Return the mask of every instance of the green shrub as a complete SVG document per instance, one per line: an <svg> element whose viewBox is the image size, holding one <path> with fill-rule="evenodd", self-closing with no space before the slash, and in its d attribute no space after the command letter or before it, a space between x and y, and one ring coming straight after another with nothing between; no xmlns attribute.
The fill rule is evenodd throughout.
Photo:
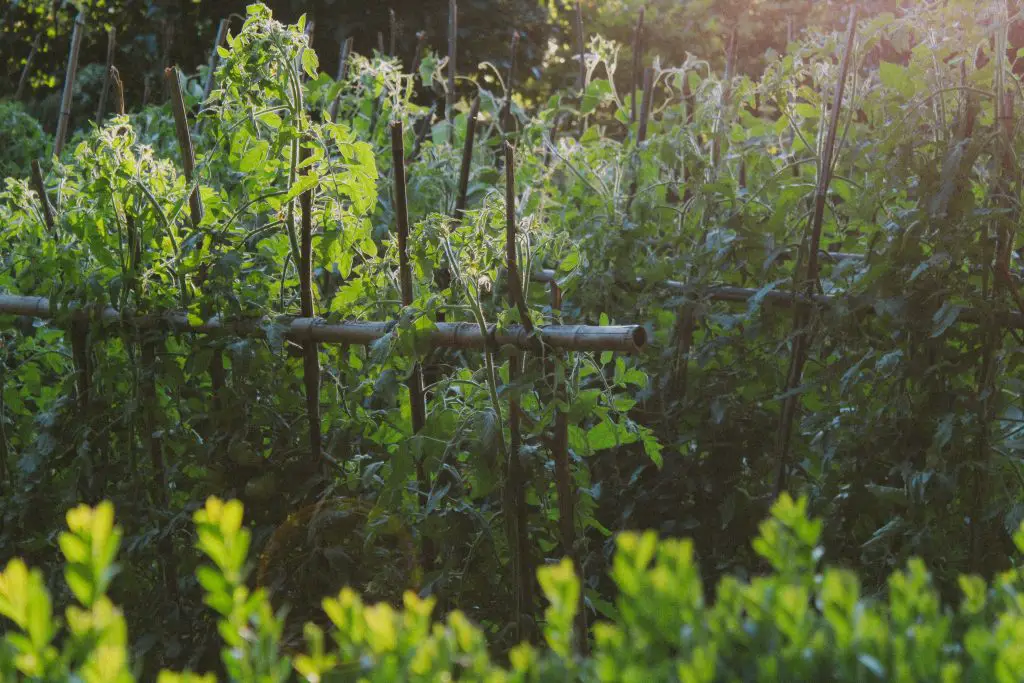
<svg viewBox="0 0 1024 683"><path fill-rule="evenodd" d="M52 140L43 130L39 122L28 113L20 103L0 100L0 178L13 177L24 178L30 174L30 164L33 159L39 159L47 156L52 146Z"/></svg>
<svg viewBox="0 0 1024 683"><path fill-rule="evenodd" d="M820 523L806 518L806 503L783 496L763 524L754 548L774 570L747 583L729 577L719 583L714 604L707 607L690 542L658 539L654 533L620 535L612 575L619 592L614 620L595 624L590 657L574 655L573 626L580 587L568 561L541 569L538 576L548 602L543 650L523 643L509 653L509 669L492 661L484 635L458 611L439 624L431 619L433 600L406 593L402 610L387 604L366 605L349 588L322 602L333 628L329 645L322 629L311 623L305 627L305 652L291 657L281 649L282 615L273 613L265 591L248 589L245 582L250 533L242 527L242 504L211 499L195 515L199 549L214 563L197 571L208 604L219 616L224 668L232 681L336 680L341 681L682 681L690 683L720 681L1019 681L1024 668L1024 570L1016 569L999 576L990 587L980 577L962 577L963 600L957 610L943 608L920 561L891 576L888 603L861 597L857 577L848 571L830 568L818 573ZM15 626L4 635L0 656L2 679L132 681L124 617L106 596L121 535L108 502L92 508L83 505L67 513L68 531L60 536L67 585L78 604L65 610L66 633L62 638L41 573L14 558L0 576L0 613ZM160 682L213 681L215 677L163 672ZM1024 552L1024 526L1015 539Z"/></svg>

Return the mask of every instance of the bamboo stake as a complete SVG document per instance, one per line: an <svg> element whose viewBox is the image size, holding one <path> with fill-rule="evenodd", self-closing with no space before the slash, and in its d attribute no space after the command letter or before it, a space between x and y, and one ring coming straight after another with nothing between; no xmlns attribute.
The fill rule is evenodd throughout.
<svg viewBox="0 0 1024 683"><path fill-rule="evenodd" d="M209 58L207 75L204 85L201 106L208 100L213 90L216 80L215 73L218 66L220 58L219 49L225 40L230 23L230 19L222 19L219 23L214 45ZM199 135L202 125L202 121L198 116L191 133L195 136Z"/></svg>
<svg viewBox="0 0 1024 683"><path fill-rule="evenodd" d="M426 115L423 116L419 126L409 158L410 163L418 158L424 141L432 129L432 121L438 104L435 100L431 105Z"/></svg>
<svg viewBox="0 0 1024 683"><path fill-rule="evenodd" d="M576 498L568 449L568 414L562 406L568 403L565 381L558 382L557 370L553 369L555 376L555 387L554 397L556 404L551 451L554 463L556 490L558 499L560 535L563 551L572 561L578 576L582 576L583 569L576 546L575 531L575 512ZM576 640L582 654L586 654L588 649L587 633L588 629L584 594L581 590L576 619ZM550 284L550 299L553 317L558 321L562 305L562 292L557 282L553 281Z"/></svg>
<svg viewBox="0 0 1024 683"><path fill-rule="evenodd" d="M319 464L322 460L322 444L320 406L320 393L321 373L318 344L314 341L309 340L303 343L304 379L309 427L309 439L312 463ZM311 187L300 195L301 219L301 236L299 268L301 314L310 319L315 315L312 282L312 207L313 191ZM300 158L303 162L310 156L310 149L303 145L300 149ZM310 170L305 168L304 175Z"/></svg>
<svg viewBox="0 0 1024 683"><path fill-rule="evenodd" d="M520 35L518 31L514 31L511 41L510 48L510 64L507 79L507 84L506 95L501 114L502 129L507 136L511 132L512 124L512 99L514 91L518 45L520 39Z"/></svg>
<svg viewBox="0 0 1024 683"><path fill-rule="evenodd" d="M112 80L113 90L114 110L117 116L125 116L125 105L123 84L119 76L118 70L116 66L111 66L109 73Z"/></svg>
<svg viewBox="0 0 1024 683"><path fill-rule="evenodd" d="M411 265L408 254L409 224L408 219L407 187L405 170L404 131L401 121L395 121L391 123L392 154L397 238L399 254L399 275L402 306L407 307L412 305L414 297ZM426 406L421 363L417 361L413 366L408 382L413 433L417 434L424 428L426 420ZM424 510L429 499L430 482L425 470L425 465L422 458L418 458L416 462L417 479L420 493L419 497L421 508ZM422 544L423 566L428 571L434 566L434 550L432 541L424 534Z"/></svg>
<svg viewBox="0 0 1024 683"><path fill-rule="evenodd" d="M422 61L422 54L426 39L426 32L421 30L417 32L416 36L417 40L412 65L410 72L414 79L418 73Z"/></svg>
<svg viewBox="0 0 1024 683"><path fill-rule="evenodd" d="M96 118L97 124L103 121L106 111L106 105L111 84L111 67L113 67L116 48L116 28L111 27L108 32L108 40L106 58L105 75L97 109Z"/></svg>
<svg viewBox="0 0 1024 683"><path fill-rule="evenodd" d="M347 73L348 58L351 52L353 41L353 37L348 37L343 41L339 57L339 61L337 71L336 81L340 83L345 80ZM340 90L338 94L333 100L330 109L329 115L332 122L336 122L341 97Z"/></svg>
<svg viewBox="0 0 1024 683"><path fill-rule="evenodd" d="M194 183L194 170L195 162L194 151L188 126L186 113L177 68L168 68L164 70L165 80L170 96L176 131L177 138L181 155L186 183L190 186ZM201 223L204 213L198 185L192 191L189 198L190 211L193 228L198 229Z"/></svg>
<svg viewBox="0 0 1024 683"><path fill-rule="evenodd" d="M31 162L31 175L33 187L39 196L44 223L47 230L51 237L56 238L56 233L53 214L53 210L47 195L39 161L34 158Z"/></svg>
<svg viewBox="0 0 1024 683"><path fill-rule="evenodd" d="M15 99L19 101L23 99L24 93L34 60L41 45L42 31L36 35L33 42L24 67L20 76L15 95Z"/></svg>
<svg viewBox="0 0 1024 683"><path fill-rule="evenodd" d="M520 452L522 444L520 420L520 399L513 390L509 395L509 419L510 441L506 474L507 499L506 514L512 511L510 546L515 548L515 573L517 581L517 636L522 639L525 625L524 615L532 611L532 569L529 565L528 528L528 514L526 496L527 483ZM511 304L517 308L522 323L528 331L532 330L532 324L525 302L518 270L514 147L506 141L505 147L506 195L506 256L508 276L508 296ZM509 379L511 386L517 384L522 368L523 358L521 353L517 352L509 359Z"/></svg>
<svg viewBox="0 0 1024 683"><path fill-rule="evenodd" d="M645 8L641 7L634 34L633 49L632 78L632 89L630 123L631 125L636 122L637 116L636 100L637 90L641 83L641 71L643 64L643 43L644 21Z"/></svg>
<svg viewBox="0 0 1024 683"><path fill-rule="evenodd" d="M723 146L722 133L724 115L731 105L732 83L735 67L735 54L737 39L737 31L735 27L731 31L727 49L725 73L719 112L716 118L711 143L712 171L717 173L721 159Z"/></svg>
<svg viewBox="0 0 1024 683"><path fill-rule="evenodd" d="M81 44L86 29L85 18L85 11L81 10L76 17L73 31L64 87L62 96L60 112L54 146L53 155L59 157L66 141L70 121L73 90L76 77Z"/></svg>
<svg viewBox="0 0 1024 683"><path fill-rule="evenodd" d="M165 72L165 79L170 95L179 149L182 157L185 178L188 185L192 185L194 178L195 155L190 133L187 123L187 116L176 68L167 68ZM214 347L209 370L213 397L214 410L218 414L222 412L226 381L223 351ZM204 215L204 211L198 186L193 189L189 198L190 216L193 228L198 231ZM205 304L202 311L207 314L211 312Z"/></svg>
<svg viewBox="0 0 1024 683"><path fill-rule="evenodd" d="M389 55L393 58L397 56L397 46L398 26L395 12L393 8L389 8L389 41Z"/></svg>
<svg viewBox="0 0 1024 683"><path fill-rule="evenodd" d="M141 375L139 379L139 389L142 408L142 440L145 444L156 476L150 495L152 503L166 510L170 501L169 492L169 478L162 448L162 439L158 435L158 428L160 423L158 397L156 385L157 367L157 338L153 332L139 329L136 338L141 347ZM127 230L130 237L129 260L131 274L128 280L138 302L143 294L139 280L135 276L142 270L142 239L133 215L126 211ZM156 546L163 560L161 566L166 589L173 601L178 599L178 571L172 536L168 533L164 533ZM73 320L80 320L84 317L73 315ZM97 321L103 321L101 316Z"/></svg>
<svg viewBox="0 0 1024 683"><path fill-rule="evenodd" d="M790 45L792 45L794 37L794 28L793 17L791 16L787 18L787 52ZM794 163L791 169L791 173L794 178L799 178L801 173L800 168L800 164ZM787 94L788 103L791 108L794 102L794 98L792 94ZM790 132L790 136L789 144L792 145L796 137L794 133Z"/></svg>
<svg viewBox="0 0 1024 683"><path fill-rule="evenodd" d="M843 96L853 48L856 30L856 7L852 7L849 14L847 39L835 92L828 130L819 165L813 212L810 227L807 272L802 284L803 295L811 297L819 285L818 278L819 273L818 256L826 201L832 174L832 167ZM794 309L793 324L794 337L789 369L784 391L785 398L783 403L778 433L777 456L774 494L776 498L786 486L787 468L793 425L798 408L799 398L794 391L800 385L810 342L810 332L806 329L810 321L810 312L805 306L798 306Z"/></svg>
<svg viewBox="0 0 1024 683"><path fill-rule="evenodd" d="M456 70L458 16L457 0L449 0L448 52L448 74L445 119L452 125L455 100ZM453 130L450 124L449 131L449 140L453 140Z"/></svg>
<svg viewBox="0 0 1024 683"><path fill-rule="evenodd" d="M472 161L475 132L476 125L480 107L480 99L478 95L473 101L469 115L467 119L466 133L460 170L456 202L453 217L456 221L461 221L465 211L467 201L468 185Z"/></svg>
<svg viewBox="0 0 1024 683"><path fill-rule="evenodd" d="M579 60L578 87L581 93L585 92L586 84L585 38L582 9L580 0L576 0L575 5L575 28L577 49Z"/></svg>
<svg viewBox="0 0 1024 683"><path fill-rule="evenodd" d="M515 181L515 149L510 142L505 142L504 149L505 153L506 189L506 256L509 284L509 295L519 314L521 324L528 332L532 332L533 327L523 293L523 283L520 277L517 260L516 239L516 204Z"/></svg>
<svg viewBox="0 0 1024 683"><path fill-rule="evenodd" d="M633 176L626 204L625 211L628 215L635 197L640 169L640 162L639 158L640 148L646 140L648 122L652 104L654 71L652 67L646 67L644 73L640 117L637 134L637 140L634 161Z"/></svg>

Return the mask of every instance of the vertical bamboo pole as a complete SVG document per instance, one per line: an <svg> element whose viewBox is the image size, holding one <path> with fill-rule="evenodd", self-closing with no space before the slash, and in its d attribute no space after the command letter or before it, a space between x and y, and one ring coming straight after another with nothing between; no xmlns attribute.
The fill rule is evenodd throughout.
<svg viewBox="0 0 1024 683"><path fill-rule="evenodd" d="M39 162L38 160L33 159L31 162L31 176L33 187L40 199L41 208L44 224L51 237L56 238L56 233L53 214L53 210L48 198Z"/></svg>
<svg viewBox="0 0 1024 683"><path fill-rule="evenodd" d="M501 116L502 128L506 136L510 134L513 126L512 107L512 101L515 85L516 68L518 45L520 38L520 33L514 30L510 45L510 64L507 79L507 85L505 101L502 109Z"/></svg>
<svg viewBox="0 0 1024 683"><path fill-rule="evenodd" d="M641 95L641 108L637 134L636 149L634 150L633 177L626 203L625 212L629 214L637 190L641 164L640 159L640 149L645 141L653 97L653 87L654 71L652 67L646 67L644 71L643 88Z"/></svg>
<svg viewBox="0 0 1024 683"><path fill-rule="evenodd" d="M393 8L389 8L389 54L392 58L397 57L397 46L398 26L395 12Z"/></svg>
<svg viewBox="0 0 1024 683"><path fill-rule="evenodd" d="M414 79L418 73L422 60L422 55L426 40L426 32L421 30L417 32L416 36L417 40L411 68L410 72L413 76Z"/></svg>
<svg viewBox="0 0 1024 683"><path fill-rule="evenodd" d="M162 509L167 509L170 502L169 491L169 478L162 448L162 440L158 434L160 426L159 403L156 385L157 367L157 348L159 331L143 331L135 336L141 348L141 369L138 383L142 410L142 440L146 447L155 476L150 493L151 502ZM144 296L141 283L136 276L142 269L142 237L129 206L124 208L128 238L129 275L125 280L134 292L137 306ZM163 533L157 545L162 560L161 567L166 590L175 602L178 597L178 573L172 538L169 533Z"/></svg>
<svg viewBox="0 0 1024 683"><path fill-rule="evenodd" d="M645 67L644 72L640 118L638 130L638 145L642 145L646 138L653 97L653 85L654 71L652 67Z"/></svg>
<svg viewBox="0 0 1024 683"><path fill-rule="evenodd" d="M186 183L191 186L194 180L195 155L187 120L183 97L176 68L167 68L164 73L170 95L177 139L182 159ZM214 348L211 359L210 374L214 411L220 415L224 406L224 398L226 379L223 352L218 348ZM189 199L191 221L194 230L199 230L204 214L198 185L192 190ZM203 314L207 316L212 315L213 311L209 303L203 302Z"/></svg>
<svg viewBox="0 0 1024 683"><path fill-rule="evenodd" d="M101 123L106 113L106 106L111 84L111 67L113 67L116 48L116 29L112 26L108 32L108 39L105 68L105 75L97 108L96 119L97 123Z"/></svg>
<svg viewBox="0 0 1024 683"><path fill-rule="evenodd" d="M65 144L70 122L73 89L76 79L80 50L86 27L84 9L77 14L73 30L59 117L55 139L53 155L59 157Z"/></svg>
<svg viewBox="0 0 1024 683"><path fill-rule="evenodd" d="M641 70L643 66L643 41L645 8L641 7L634 34L633 49L631 105L630 124L635 123L637 118L637 111L636 102L637 90L641 83Z"/></svg>
<svg viewBox="0 0 1024 683"><path fill-rule="evenodd" d="M116 66L111 66L109 73L112 81L113 91L113 101L115 114L121 116L125 116L125 105L123 84L119 76L119 72Z"/></svg>
<svg viewBox="0 0 1024 683"><path fill-rule="evenodd" d="M790 45L792 45L794 37L794 24L793 19L790 15L787 22L787 50ZM800 164L794 162L791 168L791 175L795 178L799 178L801 173ZM787 95L789 107L792 107L794 98L792 94ZM795 134L791 133L790 136L791 137L790 144L792 145L796 138Z"/></svg>
<svg viewBox="0 0 1024 683"><path fill-rule="evenodd" d="M322 461L322 443L320 409L320 393L321 373L318 344L312 340L303 341L304 379L309 427L309 441L312 464L319 466ZM310 319L315 316L312 282L312 211L313 189L309 188L300 195L301 224L299 268L301 315ZM304 161L310 156L310 150L304 144L300 149L300 160ZM310 172L307 167L302 173Z"/></svg>
<svg viewBox="0 0 1024 683"><path fill-rule="evenodd" d="M455 100L457 43L458 22L457 17L458 13L457 0L449 0L448 52L448 73L445 118L452 125ZM453 140L453 130L450 124L449 133L449 140Z"/></svg>
<svg viewBox="0 0 1024 683"><path fill-rule="evenodd" d="M818 284L818 255L826 201L832 174L833 158L846 79L849 69L856 31L856 7L852 7L849 14L847 36L838 81L836 85L827 135L818 166L818 175L808 241L808 260L806 273L801 288L806 296L812 296ZM784 393L786 397L783 403L777 439L777 456L774 491L775 498L785 489L792 429L798 408L799 397L795 393L802 380L802 374L807 358L810 341L810 333L807 327L811 321L810 310L804 305L795 305L793 320L793 343Z"/></svg>
<svg viewBox="0 0 1024 683"><path fill-rule="evenodd" d="M204 83L201 106L208 100L216 82L215 72L218 67L220 58L219 49L225 40L230 23L230 19L222 19L219 23L215 38L215 42L209 58L207 76ZM192 133L195 136L201 132L202 120L197 117Z"/></svg>
<svg viewBox="0 0 1024 683"><path fill-rule="evenodd" d="M532 612L532 583L533 569L531 565L528 538L527 483L520 452L522 443L520 420L520 399L514 391L509 394L509 418L510 440L506 476L507 498L514 510L514 517L509 526L513 533L513 543L517 589L517 623L518 635L522 639L525 621L523 616ZM521 324L530 333L534 329L525 303L518 266L517 249L515 170L514 147L507 141L505 147L506 197L506 258L509 300L518 310ZM515 385L521 374L523 355L517 351L510 359L509 372L510 384Z"/></svg>
<svg viewBox="0 0 1024 683"><path fill-rule="evenodd" d="M475 131L480 105L480 99L478 95L473 101L467 122L465 139L459 177L456 202L453 217L460 222L465 212L474 144Z"/></svg>
<svg viewBox="0 0 1024 683"><path fill-rule="evenodd" d="M573 562L577 574L582 578L583 569L576 546L575 531L575 509L576 499L568 448L568 415L565 409L568 399L564 373L560 379L555 363L565 363L566 354L562 354L552 364L555 388L554 397L556 404L553 432L552 449L559 514L559 529L563 551ZM587 634L588 630L584 593L581 589L575 626L577 644L582 654L587 654L588 648ZM554 324L561 324L562 292L556 281L550 283L550 302Z"/></svg>
<svg viewBox="0 0 1024 683"><path fill-rule="evenodd" d="M340 51L336 80L338 82L342 82L346 79L347 71L348 59L351 52L353 37L348 37L343 42ZM340 90L338 94L334 99L331 105L329 114L331 122L336 122L341 96Z"/></svg>
<svg viewBox="0 0 1024 683"><path fill-rule="evenodd" d="M20 76L15 95L15 99L19 101L23 99L24 94L34 61L40 47L43 33L41 32L36 35L33 41L31 48L24 67Z"/></svg>
<svg viewBox="0 0 1024 683"><path fill-rule="evenodd" d="M392 159L393 164L397 238L399 254L399 276L402 306L411 306L414 298L412 274L408 250L409 223L408 218L407 185L405 170L404 131L401 121L395 121L391 123ZM426 424L426 406L424 393L422 367L419 362L415 362L408 380L413 433L419 433ZM416 464L420 503L425 508L429 495L430 483L425 470L425 464L420 458ZM424 570L429 571L434 563L434 546L424 534L422 548Z"/></svg>
<svg viewBox="0 0 1024 683"><path fill-rule="evenodd" d="M723 141L723 124L725 120L725 115L731 103L732 83L735 67L735 53L737 41L737 32L734 27L730 34L726 57L726 63L722 93L719 112L716 118L711 144L712 168L712 173L717 174L722 155Z"/></svg>
<svg viewBox="0 0 1024 683"><path fill-rule="evenodd" d="M586 85L585 35L584 31L583 14L580 0L576 0L575 5L575 30L576 44L579 61L578 86L581 94L585 91Z"/></svg>
<svg viewBox="0 0 1024 683"><path fill-rule="evenodd" d="M194 181L194 174L195 156L190 133L187 123L187 117L177 69L168 67L164 72L166 85L170 96L177 138L182 158L185 180L190 187ZM203 210L199 188L195 187L190 194L189 201L193 229L198 229L203 217Z"/></svg>

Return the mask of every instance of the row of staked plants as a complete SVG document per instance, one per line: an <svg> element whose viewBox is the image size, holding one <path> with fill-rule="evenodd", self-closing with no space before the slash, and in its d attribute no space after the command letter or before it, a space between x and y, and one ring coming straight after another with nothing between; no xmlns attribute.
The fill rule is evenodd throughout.
<svg viewBox="0 0 1024 683"><path fill-rule="evenodd" d="M65 311L51 323L7 316L0 365L0 552L39 567L54 601L94 607L61 580L54 531L78 502L113 501L124 525L121 573L109 587L130 628L132 656L148 679L163 667L216 670L224 632L199 599L243 578L202 581L189 522L209 495L244 500L259 558L252 580L291 610L279 636L294 648L308 619L330 628L318 601L348 583L368 600L399 602L410 587L474 622L493 652L547 636L563 667L569 580L545 569L538 585L515 576L568 555L575 558L585 616L625 625L649 608L617 569L615 532L637 528L690 537L728 638L755 638L742 620L800 612L789 622L801 637L847 643L800 620L832 620L824 603L812 604L814 568L801 569L800 592L773 590L786 571L743 584L767 565L751 545L784 471L786 488L806 496L827 562L856 569L865 597L897 599L894 584L934 614L936 644L970 632L938 605L976 604L985 590L963 573L993 576L1011 565L1014 532L1024 517L1015 231L1020 195L1014 104L1019 96L1003 3L952 2L859 20L850 34L811 34L780 52L759 77L714 73L698 55L670 67L653 58L646 90L620 91L627 47L589 36L579 87L530 107L515 95L515 71L491 71L496 88L460 78L461 100L447 113L444 59L424 53L410 74L395 58L351 55L342 79L324 74L300 24L283 26L258 4L220 50L212 94L202 102L206 72L177 81L194 116L195 168L186 179L172 116L160 107L108 119L80 132L45 169L45 199L23 171L0 194L0 290L147 313L178 309L197 322L215 315L263 327L255 339L74 322ZM518 247L523 273L553 270L564 300L555 310L542 283L521 282L531 322L644 323L652 343L640 355L431 349L428 336L439 319L506 326L524 321L506 293L506 141L512 142ZM312 192L314 312L327 320L397 320L393 330L373 346L320 346L319 420L324 456L311 460L303 354L276 320L300 310L299 199ZM681 680L763 676L756 658L783 641L680 640L674 612L628 638L594 628L595 665L618 650L609 681L653 643L693 662L750 655L742 670L695 668ZM401 305L390 123L404 128L415 299ZM832 297L808 314L779 304L804 284L817 190L824 196L816 293ZM576 544L565 548L553 454L560 414L567 420ZM514 548L503 490L513 460L527 481L526 553ZM895 677L902 656L849 647L851 680ZM465 213L457 213L459 174L473 99L479 102ZM418 364L426 372L427 420L414 434L407 380ZM964 608L984 624L1009 623L992 653L1018 628L999 608ZM889 577L912 557L924 558L939 592L934 606L920 567ZM510 457L509 399L517 400L521 442ZM649 584L695 586L665 568ZM859 610L845 577L842 604ZM927 650L922 667L950 661ZM698 599L681 587L671 603Z"/></svg>

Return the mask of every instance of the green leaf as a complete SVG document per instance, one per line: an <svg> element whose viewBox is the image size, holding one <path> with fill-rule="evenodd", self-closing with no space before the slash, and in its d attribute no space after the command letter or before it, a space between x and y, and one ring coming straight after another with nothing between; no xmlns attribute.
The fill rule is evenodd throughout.
<svg viewBox="0 0 1024 683"><path fill-rule="evenodd" d="M244 154L239 163L239 170L244 173L252 172L263 164L267 157L270 145L267 141L259 140Z"/></svg>
<svg viewBox="0 0 1024 683"><path fill-rule="evenodd" d="M299 176L284 198L284 204L297 197L304 192L313 188L319 183L320 177L315 171Z"/></svg>
<svg viewBox="0 0 1024 683"><path fill-rule="evenodd" d="M587 431L587 442L591 449L595 451L613 447L619 444L617 438L618 430L617 425L609 419L606 419Z"/></svg>
<svg viewBox="0 0 1024 683"><path fill-rule="evenodd" d="M608 80L600 79L589 82L587 87L580 106L580 113L585 115L591 113L599 106L610 98L612 91L612 87Z"/></svg>
<svg viewBox="0 0 1024 683"><path fill-rule="evenodd" d="M317 76L319 68L319 63L317 55L315 51L311 49L304 49L302 56L302 63L305 73L311 78L315 79Z"/></svg>
<svg viewBox="0 0 1024 683"><path fill-rule="evenodd" d="M962 307L947 301L943 305L933 316L933 323L934 325L931 337L934 338L941 336L957 319L962 309Z"/></svg>

